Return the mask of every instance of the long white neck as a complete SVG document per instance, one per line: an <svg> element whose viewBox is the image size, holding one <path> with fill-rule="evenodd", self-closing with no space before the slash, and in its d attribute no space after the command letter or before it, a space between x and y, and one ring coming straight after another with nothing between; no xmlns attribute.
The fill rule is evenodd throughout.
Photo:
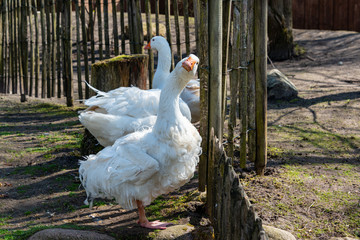
<svg viewBox="0 0 360 240"><path fill-rule="evenodd" d="M164 87L161 91L159 106L156 123L155 123L153 131L162 134L169 131L171 127L177 125L185 118L181 113L179 106L179 96L181 92L184 88L187 82L184 78L187 76L182 75L177 72L173 71L165 83Z"/></svg>
<svg viewBox="0 0 360 240"><path fill-rule="evenodd" d="M158 62L156 71L154 75L152 86L152 88L162 89L164 86L165 81L167 77L170 73L171 63L171 50L168 44L164 44L158 51Z"/></svg>

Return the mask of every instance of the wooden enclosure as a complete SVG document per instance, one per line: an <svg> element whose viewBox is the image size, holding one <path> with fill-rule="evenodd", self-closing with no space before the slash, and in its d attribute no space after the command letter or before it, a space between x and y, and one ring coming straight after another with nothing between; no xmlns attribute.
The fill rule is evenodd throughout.
<svg viewBox="0 0 360 240"><path fill-rule="evenodd" d="M356 31L360 32L360 1L356 0L293 0L293 28L308 29L335 30L345 30Z"/></svg>
<svg viewBox="0 0 360 240"><path fill-rule="evenodd" d="M155 35L163 35L168 41L172 51L172 66L190 53L195 53L200 59L198 75L200 79L200 95L201 109L200 132L203 140L199 166L199 189L207 192L207 206L209 215L214 223L216 239L266 239L261 226L261 221L257 218L248 201L244 200L244 194L237 177L231 166L235 161L243 168L249 163L253 162L258 175L264 175L267 159L267 95L266 91L267 23L267 0L192 0L162 1L165 9L159 10L160 1L155 0L155 12L151 0L72 0L4 0L1 5L0 42L0 92L8 94L20 94L24 97L31 96L46 98L57 97L66 97L68 107L72 106L74 100L90 98L90 90L83 81L91 82L91 68L93 63L111 58L120 54L144 54L143 46ZM150 50L148 59L149 87L150 87L157 55ZM210 129L214 129L214 134L220 141L220 150L223 143L230 160L223 150L219 154L214 152L214 138L210 133ZM229 221L227 212L239 211ZM229 223L233 228L222 228L218 223ZM244 214L240 211L246 211L247 216L237 219ZM239 152L239 158L235 158L235 152ZM251 228L243 227L251 222ZM236 187L223 187L230 184ZM255 228L258 234L254 234Z"/></svg>

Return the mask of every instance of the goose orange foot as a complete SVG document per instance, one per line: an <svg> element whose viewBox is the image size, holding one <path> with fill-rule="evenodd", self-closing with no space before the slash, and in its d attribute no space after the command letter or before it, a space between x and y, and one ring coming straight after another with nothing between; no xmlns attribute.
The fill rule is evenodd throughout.
<svg viewBox="0 0 360 240"><path fill-rule="evenodd" d="M141 227L152 229L158 229L162 230L166 229L168 225L172 225L171 223L163 222L157 220L152 222L147 221L142 223L141 224L139 220L138 223Z"/></svg>

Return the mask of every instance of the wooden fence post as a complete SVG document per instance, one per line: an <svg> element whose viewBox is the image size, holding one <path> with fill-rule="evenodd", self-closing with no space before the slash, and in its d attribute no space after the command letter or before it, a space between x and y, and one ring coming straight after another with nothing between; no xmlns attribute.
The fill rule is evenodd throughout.
<svg viewBox="0 0 360 240"><path fill-rule="evenodd" d="M132 53L138 54L142 54L143 52L143 46L144 42L143 31L141 16L140 0L131 0L127 2L128 4L129 26L130 45L133 49Z"/></svg>
<svg viewBox="0 0 360 240"><path fill-rule="evenodd" d="M255 78L256 100L256 142L257 148L255 164L256 173L259 175L264 175L264 173L267 161L267 80L266 76L267 64L267 18L268 0L255 0L254 5L254 17L255 21L254 40L255 64Z"/></svg>
<svg viewBox="0 0 360 240"><path fill-rule="evenodd" d="M22 51L21 49L22 67L22 75L24 91L23 93L22 100L26 100L25 94L26 96L28 93L28 43L27 24L28 24L27 19L27 15L26 0L21 0L21 45Z"/></svg>
<svg viewBox="0 0 360 240"><path fill-rule="evenodd" d="M165 14L166 32L166 38L169 44L171 51L171 70L174 69L174 55L172 49L172 42L171 31L170 14L170 4L171 6L170 0L165 0Z"/></svg>
<svg viewBox="0 0 360 240"><path fill-rule="evenodd" d="M119 43L118 32L117 17L116 0L112 0L112 5L113 23L113 31L114 47L114 51L116 56L119 55Z"/></svg>
<svg viewBox="0 0 360 240"><path fill-rule="evenodd" d="M209 96L212 96L209 100L209 128L213 127L216 135L219 139L222 143L222 90L221 86L222 78L222 10L222 1L214 0L209 0L209 67Z"/></svg>
<svg viewBox="0 0 360 240"><path fill-rule="evenodd" d="M102 60L103 58L103 53L102 34L102 18L101 13L102 11L101 6L101 2L102 1L98 0L96 2L97 13L98 19L98 30L99 46L99 59Z"/></svg>
<svg viewBox="0 0 360 240"><path fill-rule="evenodd" d="M198 32L199 36L199 60L200 58L199 67L200 89L200 105L201 111L200 128L200 132L202 139L202 143L201 145L203 154L200 156L199 169L199 191L205 191L206 189L207 174L208 160L208 99L208 80L209 76L208 51L208 0L199 0L197 6L199 9L199 28Z"/></svg>
<svg viewBox="0 0 360 240"><path fill-rule="evenodd" d="M147 30L147 41L150 42L152 38L152 31L151 12L151 7L150 0L146 0L145 3L146 20ZM149 58L149 62L148 66L149 70L149 88L152 88L152 82L154 74L154 57L152 49L148 49Z"/></svg>
<svg viewBox="0 0 360 240"><path fill-rule="evenodd" d="M173 7L174 15L175 25L176 39L177 53L178 57L178 61L182 59L181 47L180 34L179 17L178 0L173 0Z"/></svg>
<svg viewBox="0 0 360 240"><path fill-rule="evenodd" d="M108 9L108 0L103 0L103 4L104 22L104 28L105 46L105 54L106 58L110 58L110 47L109 30L109 26Z"/></svg>
<svg viewBox="0 0 360 240"><path fill-rule="evenodd" d="M72 40L71 21L72 16L71 18L72 13L71 9L72 5L72 1L70 0L64 0L64 34L63 41L64 41L63 45L64 49L64 72L63 76L64 80L66 83L66 102L68 107L73 106L73 87L72 80L73 76L72 59L72 45L71 38Z"/></svg>
<svg viewBox="0 0 360 240"><path fill-rule="evenodd" d="M86 31L86 22L85 13L86 15L85 8L85 1L83 0L81 0L81 22L82 36L82 40L83 46L82 44L83 50L84 61L85 73L85 79L88 83L89 81L89 73L88 52L87 43L88 41ZM89 98L90 94L89 93L89 88L86 84L85 89L85 98Z"/></svg>
<svg viewBox="0 0 360 240"><path fill-rule="evenodd" d="M52 76L51 74L52 84L52 89L51 96L54 97L55 97L56 82L56 56L57 48L55 51L56 40L57 36L56 31L56 16L55 1L57 0L51 0L51 14L52 18L51 27L52 32L51 45L51 70Z"/></svg>
<svg viewBox="0 0 360 240"><path fill-rule="evenodd" d="M78 97L81 101L83 99L82 80L81 58L80 36L80 18L79 13L80 15L79 4L79 0L75 0L74 2L75 6L75 10L76 26L76 44L77 62L77 66L76 71L77 69L77 75L78 93Z"/></svg>

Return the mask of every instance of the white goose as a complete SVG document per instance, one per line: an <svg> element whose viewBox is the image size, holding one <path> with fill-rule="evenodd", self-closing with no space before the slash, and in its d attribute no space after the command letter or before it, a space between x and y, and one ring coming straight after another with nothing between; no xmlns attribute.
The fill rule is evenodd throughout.
<svg viewBox="0 0 360 240"><path fill-rule="evenodd" d="M158 50L159 58L159 62L153 80L153 87L160 89L143 90L135 87L122 87L106 92L98 90L89 85L97 94L84 102L89 107L79 114L79 120L99 142L103 146L110 146L119 138L136 130L153 126L155 122L160 98L160 90L164 86L165 80L170 74L171 60L171 55L170 48L166 40L162 37L155 37L150 41L151 47ZM189 107L181 98L179 102L182 114L191 121L191 113Z"/></svg>
<svg viewBox="0 0 360 240"><path fill-rule="evenodd" d="M145 47L145 49L153 49L158 51L158 62L157 69L154 75L153 84L153 88L157 88L162 89L166 78L170 73L171 63L171 50L169 45L166 39L160 36L154 36L151 40ZM189 81L189 82L181 93L180 98L189 106L191 113L191 122L195 123L200 120L200 84L198 80L193 79Z"/></svg>
<svg viewBox="0 0 360 240"><path fill-rule="evenodd" d="M179 96L182 90L195 73L197 69L198 59L194 54L180 62L169 76L161 92L158 115L155 124L152 128L134 132L119 139L111 146L105 148L96 155L89 155L86 161L81 161L79 171L81 181L87 193L86 205L90 202L90 208L94 198L114 198L124 209L138 209L139 219L138 223L143 227L157 229L165 229L168 224L157 221L149 222L146 217L144 207L158 196L172 191L183 185L192 177L199 159L201 138L195 127L181 114L179 106Z"/></svg>

